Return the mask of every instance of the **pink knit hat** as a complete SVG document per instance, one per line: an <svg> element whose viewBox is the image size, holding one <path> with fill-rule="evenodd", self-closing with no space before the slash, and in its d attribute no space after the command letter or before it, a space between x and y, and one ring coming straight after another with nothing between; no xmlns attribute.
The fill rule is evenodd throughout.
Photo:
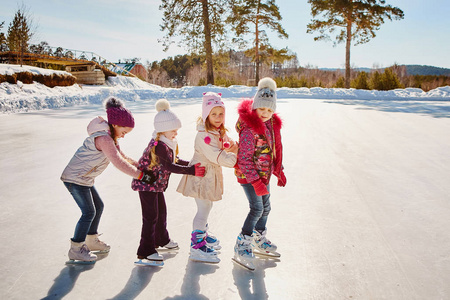
<svg viewBox="0 0 450 300"><path fill-rule="evenodd" d="M134 119L130 111L125 108L123 101L120 100L113 97L109 97L105 102L105 106L109 125L110 124L125 127L129 127L134 128L135 124Z"/></svg>
<svg viewBox="0 0 450 300"><path fill-rule="evenodd" d="M222 94L220 93L208 92L204 92L203 94L202 115L203 122L205 122L210 113L213 108L219 106L225 108L223 101L221 99Z"/></svg>

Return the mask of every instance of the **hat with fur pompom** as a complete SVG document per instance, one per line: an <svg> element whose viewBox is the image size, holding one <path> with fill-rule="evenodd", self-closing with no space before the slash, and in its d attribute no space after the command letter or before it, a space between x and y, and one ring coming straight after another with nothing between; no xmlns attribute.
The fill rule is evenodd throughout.
<svg viewBox="0 0 450 300"><path fill-rule="evenodd" d="M110 97L105 100L104 104L106 109L108 124L116 125L124 127L129 127L134 128L135 124L134 118L130 111L126 109L123 101L114 97Z"/></svg>
<svg viewBox="0 0 450 300"><path fill-rule="evenodd" d="M276 110L276 102L277 98L276 89L277 88L276 83L272 78L266 77L259 81L258 85L258 89L255 95L253 100L252 109L263 108L263 107L271 109L275 112Z"/></svg>
<svg viewBox="0 0 450 300"><path fill-rule="evenodd" d="M210 113L213 108L219 106L225 108L224 104L221 98L222 94L220 93L208 92L204 92L203 94L202 115L203 122L205 122Z"/></svg>
<svg viewBox="0 0 450 300"><path fill-rule="evenodd" d="M174 112L170 111L170 103L165 99L161 99L156 102L155 107L157 111L154 120L154 127L156 132L164 132L173 130L178 129L182 127L181 122Z"/></svg>

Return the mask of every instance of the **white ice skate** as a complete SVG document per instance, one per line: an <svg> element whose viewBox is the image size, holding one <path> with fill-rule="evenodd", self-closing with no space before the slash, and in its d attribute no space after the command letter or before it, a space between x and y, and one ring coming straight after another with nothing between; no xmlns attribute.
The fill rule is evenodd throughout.
<svg viewBox="0 0 450 300"><path fill-rule="evenodd" d="M136 265L149 266L163 266L164 264L164 259L162 256L157 253L153 253L145 258L143 257L138 257L138 261L135 262Z"/></svg>
<svg viewBox="0 0 450 300"><path fill-rule="evenodd" d="M99 234L94 234L92 235L87 235L86 238L86 244L92 253L105 253L109 252L111 247L107 244L99 239Z"/></svg>
<svg viewBox="0 0 450 300"><path fill-rule="evenodd" d="M254 259L254 255L252 250L252 246L251 244L253 239L252 236L248 236L241 233L237 238L235 247L234 248L234 257L231 259L239 265L247 269L252 271L256 269L255 268L253 261Z"/></svg>
<svg viewBox="0 0 450 300"><path fill-rule="evenodd" d="M70 248L68 253L69 261L66 262L66 264L94 264L96 261L97 257L95 254L91 253L89 249L85 243L83 242L79 242L79 243L71 241L71 248Z"/></svg>
<svg viewBox="0 0 450 300"><path fill-rule="evenodd" d="M204 231L196 230L192 232L191 237L190 260L199 262L212 263L219 263L220 261L215 250L207 246L206 239L206 232Z"/></svg>
<svg viewBox="0 0 450 300"><path fill-rule="evenodd" d="M220 244L220 242L214 235L209 232L209 227L207 223L206 226L206 236L205 241L206 239L206 245L211 248L215 250L219 250L222 248Z"/></svg>
<svg viewBox="0 0 450 300"><path fill-rule="evenodd" d="M178 250L179 248L179 247L178 243L174 241L171 238L169 242L165 245L158 248L158 250Z"/></svg>
<svg viewBox="0 0 450 300"><path fill-rule="evenodd" d="M278 247L266 238L267 229L262 232L257 231L259 230L254 230L253 233L252 245L255 249L254 254L277 258L281 256L280 253L276 252L277 248Z"/></svg>

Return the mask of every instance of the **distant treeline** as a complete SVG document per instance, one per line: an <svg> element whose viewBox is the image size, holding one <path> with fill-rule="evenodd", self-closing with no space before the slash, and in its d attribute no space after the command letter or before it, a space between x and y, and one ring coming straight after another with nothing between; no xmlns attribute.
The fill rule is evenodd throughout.
<svg viewBox="0 0 450 300"><path fill-rule="evenodd" d="M442 86L450 85L450 69L427 66L409 65L395 65L384 69L365 69L366 71L359 69L353 69L351 73L351 88L363 89L389 90L399 88L420 88L426 91ZM290 59L277 62L269 61L262 65L260 69L261 77L269 76L275 78L279 87L289 87L293 88L304 87L344 88L344 78L342 70L325 70L308 66L300 67L295 53ZM187 85L206 85L205 57L200 55L193 54L191 55L179 55L148 64L149 82L165 87L181 87ZM214 74L216 74L215 85L221 86L240 85L254 85L255 71L254 62L242 51L231 51L215 54Z"/></svg>

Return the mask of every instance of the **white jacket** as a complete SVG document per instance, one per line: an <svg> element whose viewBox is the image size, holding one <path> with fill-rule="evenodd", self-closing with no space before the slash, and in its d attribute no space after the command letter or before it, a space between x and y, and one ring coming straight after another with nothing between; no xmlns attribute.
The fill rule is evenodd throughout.
<svg viewBox="0 0 450 300"><path fill-rule="evenodd" d="M217 201L222 199L223 191L223 178L221 166L229 167L231 168L235 166L237 158L234 153L223 151L223 143L218 132L206 132L204 125L198 125L197 128L198 132L196 136L194 145L195 151L194 156L190 162L190 166L199 163L206 168L205 176L201 177L184 174L178 186L177 191L183 194L184 196Z"/></svg>

